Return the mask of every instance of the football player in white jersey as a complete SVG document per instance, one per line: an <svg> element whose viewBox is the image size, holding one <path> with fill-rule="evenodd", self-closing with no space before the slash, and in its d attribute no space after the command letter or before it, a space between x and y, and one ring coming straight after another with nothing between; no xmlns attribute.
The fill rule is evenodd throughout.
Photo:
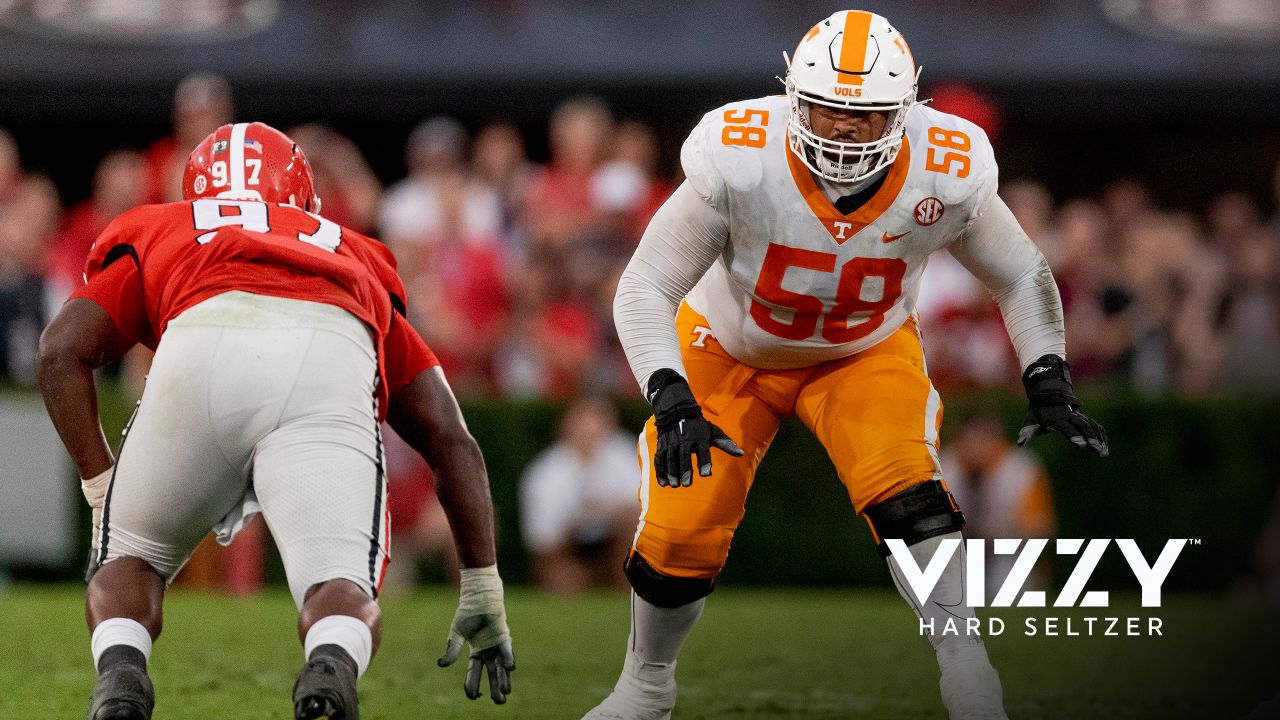
<svg viewBox="0 0 1280 720"><path fill-rule="evenodd" d="M903 37L883 16L842 10L812 26L789 59L785 95L732 103L707 114L685 142L681 159L687 179L656 214L618 286L614 319L633 371L655 412L640 440L642 515L625 569L632 586L632 629L616 690L585 717L637 720L669 718L676 699L675 666L680 647L699 616L725 559L757 466L784 416L797 416L825 446L858 514L868 522L898 588L914 611L938 630L929 636L941 670L940 693L951 718L1005 718L1000 683L978 634L942 634L949 618L962 627L974 611L960 601L963 553L954 554L929 598L915 598L885 540L901 539L922 568L943 540L959 538L965 520L946 487L936 456L942 404L927 375L914 308L921 275L930 254L945 248L988 287L1000 308L1020 361L1031 407L1018 441L1053 430L1102 456L1109 452L1104 430L1080 411L1067 367L1060 297L1047 263L997 195L997 167L984 131L964 119L932 110L916 100L918 69Z"/></svg>

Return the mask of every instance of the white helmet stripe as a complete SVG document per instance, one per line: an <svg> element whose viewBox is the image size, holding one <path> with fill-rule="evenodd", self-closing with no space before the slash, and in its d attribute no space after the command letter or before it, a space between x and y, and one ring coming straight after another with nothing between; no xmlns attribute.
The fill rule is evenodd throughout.
<svg viewBox="0 0 1280 720"><path fill-rule="evenodd" d="M229 162L230 178L230 191L238 195L244 193L247 189L245 179L245 140L248 123L237 123L232 126L230 142L230 158Z"/></svg>

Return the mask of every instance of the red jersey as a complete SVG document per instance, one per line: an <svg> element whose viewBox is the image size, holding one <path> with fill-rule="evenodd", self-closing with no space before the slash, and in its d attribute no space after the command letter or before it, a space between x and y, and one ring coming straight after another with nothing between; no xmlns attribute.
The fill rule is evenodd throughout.
<svg viewBox="0 0 1280 720"><path fill-rule="evenodd" d="M374 333L379 366L379 416L384 417L388 396L439 361L405 318L404 286L396 272L394 256L383 244L290 205L239 200L201 199L139 207L117 217L95 241L86 264L85 284L71 296L89 299L102 306L125 341L155 349L171 319L203 300L231 290L330 304L344 309L363 321Z"/></svg>

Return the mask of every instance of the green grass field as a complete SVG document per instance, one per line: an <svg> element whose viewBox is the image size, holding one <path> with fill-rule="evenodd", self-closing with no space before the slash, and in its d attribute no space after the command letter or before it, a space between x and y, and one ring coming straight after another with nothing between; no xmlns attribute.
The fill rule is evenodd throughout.
<svg viewBox="0 0 1280 720"><path fill-rule="evenodd" d="M937 669L926 641L915 636L914 620L895 594L883 591L722 589L714 595L681 660L678 719L715 718L945 718L937 694ZM1162 610L1164 638L1025 638L1019 612L1002 612L1007 632L989 640L990 655L1003 676L1008 710L1013 720L1054 719L1238 718L1280 689L1274 651L1280 632L1280 618L1259 608L1233 608L1203 596L1171 597ZM365 720L423 718L577 718L608 692L620 666L628 618L626 597L604 593L569 599L549 598L521 588L510 591L508 605L519 667L510 703L501 707L463 697L461 668L438 669L435 665L456 600L452 590L438 589L386 599L383 647L360 685ZM153 654L152 675L158 690L157 718L289 718L289 690L302 657L294 633L294 609L286 593L276 590L260 598L238 600L175 591L169 598L165 631ZM0 598L0 719L81 718L93 680L79 586L19 586ZM1110 615L1144 615L1131 599L1129 607L1109 610Z"/></svg>

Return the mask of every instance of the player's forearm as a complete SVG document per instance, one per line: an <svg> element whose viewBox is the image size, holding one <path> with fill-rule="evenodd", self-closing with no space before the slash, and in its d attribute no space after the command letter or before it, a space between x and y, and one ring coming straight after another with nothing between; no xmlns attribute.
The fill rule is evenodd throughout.
<svg viewBox="0 0 1280 720"><path fill-rule="evenodd" d="M387 418L393 429L428 462L434 472L436 492L449 521L462 568L492 566L496 561L492 506L486 469L480 449L467 429L461 412L440 368L434 367L421 373L409 383L391 394Z"/></svg>
<svg viewBox="0 0 1280 720"><path fill-rule="evenodd" d="M678 339L673 320L679 301L671 302L662 294L647 284L643 279L625 273L619 281L614 303L615 325L630 366L642 391L647 385L648 378L657 370L668 368L684 374Z"/></svg>
<svg viewBox="0 0 1280 720"><path fill-rule="evenodd" d="M984 284L998 304L1008 332L1024 370L1042 356L1052 353L1066 359L1063 313L1059 292L1046 259L1021 228L1010 210L999 197L994 196L960 238L948 248L954 257Z"/></svg>
<svg viewBox="0 0 1280 720"><path fill-rule="evenodd" d="M683 373L679 342L674 329L673 318L680 302L723 252L728 232L727 220L686 182L680 186L656 213L620 280L614 303L614 321L623 347L640 387L645 389L649 375L659 369L670 368Z"/></svg>
<svg viewBox="0 0 1280 720"><path fill-rule="evenodd" d="M42 347L37 364L37 382L52 421L74 463L81 478L90 478L111 467L114 459L100 424L92 366L69 353Z"/></svg>
<svg viewBox="0 0 1280 720"><path fill-rule="evenodd" d="M1060 295L1047 261L1041 255L1038 262L1013 284L993 295L999 306L1007 331L1019 357L1020 368L1024 370L1044 355L1052 354L1066 359L1064 320Z"/></svg>
<svg viewBox="0 0 1280 720"><path fill-rule="evenodd" d="M475 441L468 436L434 444L427 458L435 473L437 496L447 516L458 553L461 568L487 567L496 563L492 502L483 457Z"/></svg>

